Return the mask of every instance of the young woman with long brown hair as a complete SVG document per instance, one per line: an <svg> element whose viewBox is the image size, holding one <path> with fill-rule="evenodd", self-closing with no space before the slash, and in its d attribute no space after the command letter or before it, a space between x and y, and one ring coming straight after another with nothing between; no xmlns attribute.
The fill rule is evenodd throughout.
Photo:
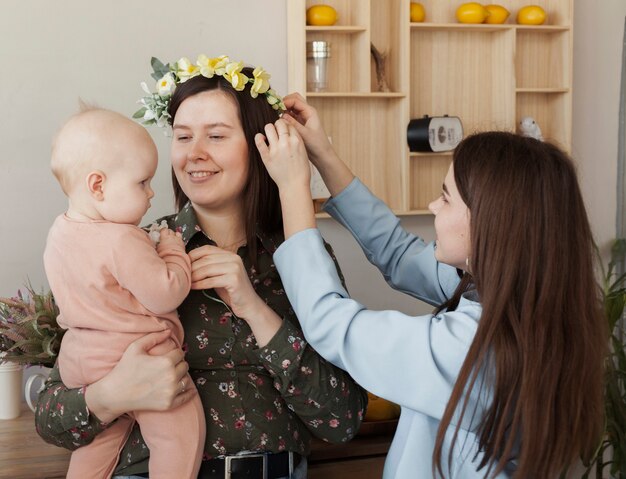
<svg viewBox="0 0 626 479"><path fill-rule="evenodd" d="M596 447L603 424L602 382L607 339L599 294L594 278L592 237L572 160L556 146L505 132L480 133L466 138L457 147L440 196L430 203L437 239L431 245L405 231L391 211L365 188L333 151L316 113L298 94L285 98L288 114L255 139L267 169L278 185L282 204L286 240L273 257L308 340L327 359L347 371L365 388L402 406L402 415L385 467L385 478L422 478L437 476L448 478L554 478ZM339 281L316 228L310 197L307 152L333 194L325 209L349 229L391 286L439 307L433 315L413 317L394 311L370 311L349 297Z"/></svg>

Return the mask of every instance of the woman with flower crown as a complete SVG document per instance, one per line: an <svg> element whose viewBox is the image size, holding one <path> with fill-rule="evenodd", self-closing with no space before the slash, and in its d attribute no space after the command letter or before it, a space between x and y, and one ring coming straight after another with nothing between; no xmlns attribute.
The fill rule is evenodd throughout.
<svg viewBox="0 0 626 479"><path fill-rule="evenodd" d="M169 410L189 401L196 393L194 389L181 387L177 379L188 367L205 411L207 435L199 478L295 478L306 477L306 461L312 436L332 442L348 442L359 429L367 399L364 390L344 371L325 361L306 343L271 258L283 239L279 191L265 170L253 139L269 123L275 122L285 105L269 86L269 76L262 68L250 69L225 57L211 58L200 56L195 64L184 58L171 66L152 60L158 90L141 99L142 107L135 116L147 124L172 127L171 164L177 213L158 220L181 234L192 263L192 290L178 310L185 332L185 356L164 355L173 348L166 334L154 333L131 344L116 367L100 381L78 390L67 389L55 368L39 398L36 416L37 431L46 441L72 450L87 444L125 412L135 410ZM149 452L136 426L122 450L113 477L147 477Z"/></svg>

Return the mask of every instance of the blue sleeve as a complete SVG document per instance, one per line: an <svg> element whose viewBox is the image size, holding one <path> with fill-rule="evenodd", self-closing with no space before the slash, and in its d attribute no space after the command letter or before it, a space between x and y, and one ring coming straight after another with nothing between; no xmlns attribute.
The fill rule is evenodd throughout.
<svg viewBox="0 0 626 479"><path fill-rule="evenodd" d="M324 209L350 231L363 250L368 260L378 268L391 287L433 305L439 305L446 301L453 293L460 280L456 268L437 262L434 255L434 243L427 244L419 237L409 233L401 227L400 221L387 206L370 192L356 177L340 194L325 203Z"/></svg>
<svg viewBox="0 0 626 479"><path fill-rule="evenodd" d="M324 247L322 237L317 229L307 229L289 238L276 251L274 259L288 297L300 321L306 338L321 355L350 374L360 385L375 394L433 417L440 418L476 330L481 311L478 302L462 301L456 311L432 315L412 317L396 311L371 311L348 296L339 279L335 266Z"/></svg>

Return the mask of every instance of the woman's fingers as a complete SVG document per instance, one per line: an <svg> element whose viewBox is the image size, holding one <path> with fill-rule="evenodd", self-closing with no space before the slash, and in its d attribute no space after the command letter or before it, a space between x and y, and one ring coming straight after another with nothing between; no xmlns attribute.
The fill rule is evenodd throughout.
<svg viewBox="0 0 626 479"><path fill-rule="evenodd" d="M270 147L278 142L278 133L274 124L270 123L267 123L264 128L267 141Z"/></svg>
<svg viewBox="0 0 626 479"><path fill-rule="evenodd" d="M147 334L141 337L130 344L128 348L138 352L147 352L151 350L155 347L169 340L170 340L171 332L168 330L161 331Z"/></svg>

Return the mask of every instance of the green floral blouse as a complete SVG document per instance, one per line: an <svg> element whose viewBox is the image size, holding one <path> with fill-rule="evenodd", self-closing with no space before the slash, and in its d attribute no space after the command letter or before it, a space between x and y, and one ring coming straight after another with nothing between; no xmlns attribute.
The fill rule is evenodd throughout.
<svg viewBox="0 0 626 479"><path fill-rule="evenodd" d="M234 315L213 290L193 290L178 309L185 332L186 359L205 410L207 434L203 460L242 451L294 451L306 456L309 452L311 436L336 443L349 441L358 430L367 404L367 395L346 372L325 361L305 341L272 260L272 255L282 240L282 236L258 235L257 268L248 261L246 245L238 250L257 294L284 319L282 327L265 347L260 349L247 323ZM48 442L72 450L89 443L107 426L87 410L83 389L66 389L55 366L51 372L44 391L40 394L36 414L36 427L40 436ZM134 474L148 471L148 449L136 425L121 454L115 474ZM194 212L188 203L177 215L164 217L170 228L181 232L188 251L203 245L214 244L200 229Z"/></svg>

